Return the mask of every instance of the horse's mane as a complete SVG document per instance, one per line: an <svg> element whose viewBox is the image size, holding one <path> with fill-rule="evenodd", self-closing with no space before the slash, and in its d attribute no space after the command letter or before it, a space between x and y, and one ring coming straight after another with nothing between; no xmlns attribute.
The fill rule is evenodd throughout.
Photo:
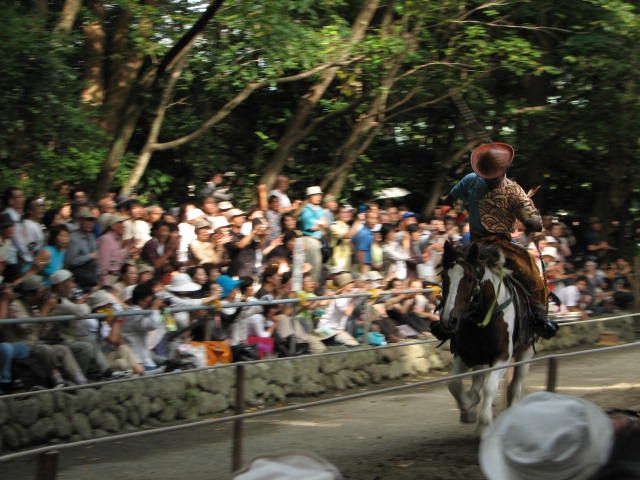
<svg viewBox="0 0 640 480"><path fill-rule="evenodd" d="M478 260L482 265L496 273L502 268L504 267L505 261L504 255L500 248L496 246L476 244L479 251ZM454 249L456 260L464 260L467 258L469 251L474 244L472 243L467 245L457 246ZM440 267L442 270L442 263Z"/></svg>

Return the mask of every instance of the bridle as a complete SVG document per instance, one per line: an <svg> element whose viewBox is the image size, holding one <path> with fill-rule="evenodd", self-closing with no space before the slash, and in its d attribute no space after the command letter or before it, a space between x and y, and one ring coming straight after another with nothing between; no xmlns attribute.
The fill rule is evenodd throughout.
<svg viewBox="0 0 640 480"><path fill-rule="evenodd" d="M461 264L463 263L470 268L474 272L471 299L469 303L470 305L469 309L463 313L462 318L465 319L473 317L478 311L481 305L481 298L482 292L480 286L480 272L478 268L471 265L463 260L457 260L450 265L452 266L456 264L456 263ZM434 311L436 313L444 309L445 299L444 297L437 306ZM447 296L449 293L447 290Z"/></svg>

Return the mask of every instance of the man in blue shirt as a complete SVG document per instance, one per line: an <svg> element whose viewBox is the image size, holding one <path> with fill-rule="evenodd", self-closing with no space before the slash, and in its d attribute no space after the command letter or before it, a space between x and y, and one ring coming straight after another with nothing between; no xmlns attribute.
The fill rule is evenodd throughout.
<svg viewBox="0 0 640 480"><path fill-rule="evenodd" d="M325 211L321 205L323 193L319 186L313 186L306 189L307 202L300 213L298 220L299 227L303 235L305 250L305 258L306 262L310 263L312 268L310 272L315 282L319 282L322 269L322 260L321 243L324 233L329 226Z"/></svg>
<svg viewBox="0 0 640 480"><path fill-rule="evenodd" d="M377 224L377 212L369 210L366 214L364 224L356 234L352 237L358 270L362 273L366 271L368 266L372 265L372 248L375 236L374 229Z"/></svg>

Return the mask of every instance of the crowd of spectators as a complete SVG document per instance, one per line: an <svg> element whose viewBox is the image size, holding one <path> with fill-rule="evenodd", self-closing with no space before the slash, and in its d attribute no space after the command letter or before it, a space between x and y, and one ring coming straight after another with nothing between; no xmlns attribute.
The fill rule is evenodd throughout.
<svg viewBox="0 0 640 480"><path fill-rule="evenodd" d="M422 218L397 200L372 201L357 208L340 203L316 186L307 187L304 198L291 198L288 179L282 175L271 193L258 189L257 204L241 209L220 172L204 185L197 200L170 209L157 204L145 205L137 197L122 199L111 193L93 204L82 191L70 191L68 202L46 212L41 197L26 198L19 188L7 188L0 220L0 319L74 315L88 318L63 322L14 323L0 326L0 390L9 391L29 385L53 386L75 384L122 375L144 375L170 368L193 341L227 344L232 360L253 359L263 354L292 355L323 352L330 345L380 344L430 336L430 323L437 320L438 268L445 241L469 242L467 216L461 204L437 207L431 218ZM627 307L633 299L631 269L622 257L609 264L612 250L602 237L602 224L594 218L581 255L570 228L553 217L544 216L545 231L532 243L519 227L512 237L544 261L550 289L561 311L578 311L585 316ZM300 304L218 308L221 302L282 299L298 297ZM373 302L361 298L313 299L322 296L383 289ZM218 307L168 314L165 307L194 307L211 304ZM398 291L432 286L431 292L406 294ZM92 313L104 313L105 319L90 319Z"/></svg>

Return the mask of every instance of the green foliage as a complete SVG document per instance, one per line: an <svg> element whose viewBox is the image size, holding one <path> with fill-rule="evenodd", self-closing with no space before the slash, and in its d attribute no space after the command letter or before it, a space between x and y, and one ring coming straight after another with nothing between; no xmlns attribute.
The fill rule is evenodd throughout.
<svg viewBox="0 0 640 480"><path fill-rule="evenodd" d="M300 194L306 185L319 182L338 168L339 149L355 125L366 115L388 76L397 70L386 105L395 107L379 116L379 135L351 169L345 184L345 199L359 201L376 189L396 185L418 192L415 207L427 199L436 177L445 168L447 187L464 171L464 158L451 167L443 167L448 156L467 142L474 133L462 125L459 113L449 100L427 105L453 87L460 88L480 124L494 139L514 143L517 153L513 174L527 186L545 184L536 201L548 211L561 207L579 214L597 213L617 216L640 211L636 186L640 173L639 141L640 12L637 3L623 0L537 0L494 2L444 0L392 2L391 24L383 25L389 2L382 3L363 41L348 50L351 25L364 0L240 0L226 2L191 51L160 134L160 142L191 133L249 83L266 80L272 85L253 94L221 123L196 140L177 149L156 153L137 190L151 200L167 203L185 200L189 185L197 185L215 169L235 170L240 174L236 195L250 204L255 184L275 151L292 115L318 75L293 83L274 83L276 78L293 75L348 54L353 61L339 66L335 79L312 113L312 120L353 105L349 111L316 129L302 141L284 170L297 180L292 189ZM100 21L111 36L123 11L131 15L127 38L149 65L159 60L208 5L206 0L118 1L104 4L106 14L102 17L86 3L70 35L56 34L53 28L63 2L51 2L47 22L16 0L4 9L0 62L0 184L24 186L29 192L51 192L54 182L65 179L90 190L113 137L101 128L105 107L82 104L87 60L82 27ZM118 185L128 177L148 131L161 89L148 94L148 104L115 177ZM110 69L123 58L107 49L102 63Z"/></svg>

